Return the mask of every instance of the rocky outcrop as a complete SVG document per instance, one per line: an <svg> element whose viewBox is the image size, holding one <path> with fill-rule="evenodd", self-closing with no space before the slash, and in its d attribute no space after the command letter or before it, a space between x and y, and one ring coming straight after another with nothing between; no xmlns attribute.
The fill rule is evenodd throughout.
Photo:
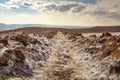
<svg viewBox="0 0 120 80"><path fill-rule="evenodd" d="M120 50L118 49L117 49L113 51L112 54L114 61L120 60Z"/></svg>
<svg viewBox="0 0 120 80"><path fill-rule="evenodd" d="M101 52L101 57L103 57L113 54L111 53L116 53L117 50L118 52L119 45L120 47L118 40L117 42L117 37L113 36L111 36L107 39L106 40L103 45L101 49L102 53Z"/></svg>
<svg viewBox="0 0 120 80"><path fill-rule="evenodd" d="M11 59L15 59L16 62L24 62L25 58L25 55L24 54L21 50L15 49L11 50L6 50L3 55L4 56Z"/></svg>
<svg viewBox="0 0 120 80"><path fill-rule="evenodd" d="M25 62L25 57L24 53L20 50L14 49L11 50L6 50L3 54L0 59L0 67L1 69L0 74L2 74L4 76L32 76L32 71L29 66L30 65Z"/></svg>
<svg viewBox="0 0 120 80"><path fill-rule="evenodd" d="M112 34L108 32L103 32L101 36L99 37L101 38L105 37L109 37L113 35Z"/></svg>
<svg viewBox="0 0 120 80"><path fill-rule="evenodd" d="M110 43L112 44L107 44L102 46L102 52L100 56L102 58L106 57L107 56L111 55L112 52L117 49L118 45L117 47L117 42L116 41L114 42Z"/></svg>
<svg viewBox="0 0 120 80"><path fill-rule="evenodd" d="M42 34L46 37L49 38L53 38L56 34L58 32L54 31L53 32L49 32Z"/></svg>

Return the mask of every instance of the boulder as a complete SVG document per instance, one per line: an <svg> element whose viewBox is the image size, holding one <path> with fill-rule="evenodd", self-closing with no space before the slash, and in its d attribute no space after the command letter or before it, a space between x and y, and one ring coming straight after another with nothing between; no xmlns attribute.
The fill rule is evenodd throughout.
<svg viewBox="0 0 120 80"><path fill-rule="evenodd" d="M115 36L111 36L107 39L106 39L105 43L110 43L114 41L117 41L117 37Z"/></svg>
<svg viewBox="0 0 120 80"><path fill-rule="evenodd" d="M108 32L103 32L101 36L99 37L101 38L105 37L109 37L113 35L112 34Z"/></svg>
<svg viewBox="0 0 120 80"><path fill-rule="evenodd" d="M38 39L34 39L30 41L30 43L35 45L36 44L40 44L40 41L36 40Z"/></svg>
<svg viewBox="0 0 120 80"><path fill-rule="evenodd" d="M72 35L71 36L70 34L69 39L76 39L76 36Z"/></svg>
<svg viewBox="0 0 120 80"><path fill-rule="evenodd" d="M25 46L29 45L28 44L28 42L27 42L29 38L29 36L24 34L19 34L15 36L13 36L9 39L14 40L20 43L21 43Z"/></svg>
<svg viewBox="0 0 120 80"><path fill-rule="evenodd" d="M1 44L2 42L3 46L7 46L9 44L7 39L1 39L0 42Z"/></svg>
<svg viewBox="0 0 120 80"><path fill-rule="evenodd" d="M110 55L111 55L112 52L117 49L118 45L116 41L114 41L110 44L106 44L102 46L102 53L100 54L100 58L104 58Z"/></svg>
<svg viewBox="0 0 120 80"><path fill-rule="evenodd" d="M16 60L19 61L24 62L25 58L25 57L24 53L20 50L15 50L15 54L17 58Z"/></svg>
<svg viewBox="0 0 120 80"><path fill-rule="evenodd" d="M120 61L119 61L117 62L116 62L112 65L111 65L109 70L109 74L115 74L116 72L117 76L118 77L119 77L120 71Z"/></svg>
<svg viewBox="0 0 120 80"><path fill-rule="evenodd" d="M52 32L49 32L43 33L44 36L51 39L53 37L58 33L55 31Z"/></svg>
<svg viewBox="0 0 120 80"><path fill-rule="evenodd" d="M90 35L89 37L97 38L97 36L95 35Z"/></svg>
<svg viewBox="0 0 120 80"><path fill-rule="evenodd" d="M74 33L71 35L78 36L79 36L83 37L82 33Z"/></svg>
<svg viewBox="0 0 120 80"><path fill-rule="evenodd" d="M9 49L11 50L6 50L2 56L1 58L0 56L0 67L1 71L0 72L0 76L32 76L32 72L33 73L31 68L30 67L28 63L26 63L25 59L25 55L24 54L21 50L15 49Z"/></svg>
<svg viewBox="0 0 120 80"><path fill-rule="evenodd" d="M4 54L4 56L9 58L9 59L18 61L23 62L24 62L25 58L25 55L24 54L21 50L15 49L11 50L6 50Z"/></svg>
<svg viewBox="0 0 120 80"><path fill-rule="evenodd" d="M117 37L117 42L119 42L120 44L120 35L118 36Z"/></svg>
<svg viewBox="0 0 120 80"><path fill-rule="evenodd" d="M118 60L120 60L120 50L118 49L116 49L116 50L112 52L112 56L116 62L117 59Z"/></svg>
<svg viewBox="0 0 120 80"><path fill-rule="evenodd" d="M107 39L105 38L97 38L96 41L96 43L104 44L105 43Z"/></svg>

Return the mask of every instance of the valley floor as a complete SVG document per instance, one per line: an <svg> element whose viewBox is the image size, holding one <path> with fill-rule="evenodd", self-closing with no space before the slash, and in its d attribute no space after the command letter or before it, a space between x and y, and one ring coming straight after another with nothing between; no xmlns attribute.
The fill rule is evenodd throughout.
<svg viewBox="0 0 120 80"><path fill-rule="evenodd" d="M79 33L71 34L63 32L59 32L53 33L51 32L43 35L39 34L12 33L8 34L2 34L0 37L0 80L119 80L120 78L119 73L120 75L120 33L106 33L108 32L102 33L82 33L84 34Z"/></svg>

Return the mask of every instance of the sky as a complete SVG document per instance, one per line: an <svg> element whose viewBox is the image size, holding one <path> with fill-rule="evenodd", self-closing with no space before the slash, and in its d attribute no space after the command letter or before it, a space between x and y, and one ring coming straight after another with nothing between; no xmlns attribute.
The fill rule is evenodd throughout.
<svg viewBox="0 0 120 80"><path fill-rule="evenodd" d="M107 26L116 25L120 25L120 0L0 0L0 23L13 24L37 24L62 25L79 26Z"/></svg>

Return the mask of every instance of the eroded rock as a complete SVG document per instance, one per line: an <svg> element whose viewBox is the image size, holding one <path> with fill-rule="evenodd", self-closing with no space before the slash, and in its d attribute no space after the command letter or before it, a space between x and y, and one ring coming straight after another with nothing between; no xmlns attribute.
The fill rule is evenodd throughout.
<svg viewBox="0 0 120 80"><path fill-rule="evenodd" d="M1 69L0 74L4 75L5 76L31 76L32 74L32 69L30 69L29 64L28 65L25 61L25 57L24 53L20 50L14 49L10 49L12 50L6 50L2 56L1 55L0 62L0 67Z"/></svg>
<svg viewBox="0 0 120 80"><path fill-rule="evenodd" d="M101 36L99 37L101 38L105 37L109 37L113 35L112 34L108 32L103 32Z"/></svg>
<svg viewBox="0 0 120 80"><path fill-rule="evenodd" d="M3 46L7 46L9 44L7 39L1 39L0 42L0 44L3 44Z"/></svg>
<svg viewBox="0 0 120 80"><path fill-rule="evenodd" d="M102 46L102 53L100 55L101 58L103 58L107 56L111 55L112 52L117 49L118 46L116 41L114 41L110 44L106 44Z"/></svg>

